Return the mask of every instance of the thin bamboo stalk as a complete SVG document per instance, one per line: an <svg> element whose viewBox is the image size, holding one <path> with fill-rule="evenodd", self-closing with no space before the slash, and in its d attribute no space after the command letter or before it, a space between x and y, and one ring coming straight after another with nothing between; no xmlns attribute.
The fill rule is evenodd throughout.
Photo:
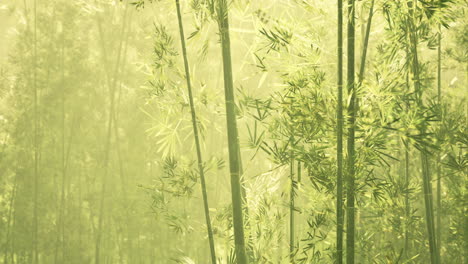
<svg viewBox="0 0 468 264"><path fill-rule="evenodd" d="M344 223L343 200L343 121L343 50L343 0L338 0L338 12L337 47L338 58L337 79L337 209L336 207L337 215L337 234L336 238L337 256L337 264L343 264L343 229Z"/></svg>
<svg viewBox="0 0 468 264"><path fill-rule="evenodd" d="M372 20L374 12L374 0L372 0L371 3L368 16L366 27L364 40L361 58L359 75L358 76L358 87L361 86L364 79L366 60L370 35L370 31L372 23Z"/></svg>
<svg viewBox="0 0 468 264"><path fill-rule="evenodd" d="M441 178L441 159L440 152L438 152L437 157L437 170L436 174L437 178L437 212L436 235L437 239L436 244L440 255L441 243L441 231L442 227L441 222L441 213L442 209L441 202L441 192L442 187ZM441 36L442 32L440 23L438 29L439 30L438 41L438 47L437 51L438 55L437 62L437 99L440 110L442 110L441 103L441 79L442 75L441 62L442 61L441 54L442 54L441 49L441 40L442 40Z"/></svg>
<svg viewBox="0 0 468 264"><path fill-rule="evenodd" d="M58 263L58 242L60 239L62 254L62 262L65 262L64 256L65 250L65 234L64 217L65 195L66 168L65 167L65 107L64 72L64 55L65 57L64 35L62 31L61 42L61 66L60 64L61 72L61 84L62 88L61 95L61 154L61 172L62 176L61 189L61 194L57 225L57 238L54 257L54 263Z"/></svg>
<svg viewBox="0 0 468 264"><path fill-rule="evenodd" d="M203 161L201 150L198 127L197 126L197 121L196 112L194 104L193 95L190 76L190 72L186 48L182 18L181 13L179 0L175 0L176 4L177 13L179 28L182 52L184 63L184 65L187 88L189 96L189 100L191 115L193 131L199 170L202 196L203 200L204 210L210 249L211 259L212 264L216 264L216 257L213 233L211 223L206 186L205 176L204 172Z"/></svg>
<svg viewBox="0 0 468 264"><path fill-rule="evenodd" d="M420 156L422 171L423 185L425 206L426 220L430 252L431 263L436 264L440 263L438 250L436 244L433 209L433 200L432 189L429 160L427 150L420 150ZM413 59L412 68L414 79L413 83L417 101L419 105L422 105L422 91L420 85L420 72L418 54L418 46L419 38L415 23L416 19L414 10L417 8L417 0L413 0L410 10L410 17L409 21L410 31L409 29L412 47ZM425 134L425 128L421 128L420 134Z"/></svg>
<svg viewBox="0 0 468 264"><path fill-rule="evenodd" d="M8 263L8 257L10 246L11 225L12 219L12 215L14 211L14 207L16 196L17 190L18 178L16 174L15 177L12 193L10 199L8 212L7 223L6 231L4 255L4 264Z"/></svg>
<svg viewBox="0 0 468 264"><path fill-rule="evenodd" d="M405 234L404 253L408 259L409 255L409 226L408 224L410 216L409 192L409 180L409 152L408 147L410 146L405 146L405 170L404 174L405 180Z"/></svg>
<svg viewBox="0 0 468 264"><path fill-rule="evenodd" d="M294 175L295 171L294 164L294 158L291 150L290 169L290 220L289 218L290 224L290 240L289 245L290 249L289 251L290 259L290 263L295 263L295 217L294 213L295 207L295 188Z"/></svg>
<svg viewBox="0 0 468 264"><path fill-rule="evenodd" d="M34 109L34 199L33 220L32 261L33 264L37 264L39 262L38 243L38 207L39 185L39 144L38 133L39 129L38 102L37 74L37 2L38 1L34 0L33 5L34 19L33 42L33 75Z"/></svg>
<svg viewBox="0 0 468 264"><path fill-rule="evenodd" d="M124 171L124 160L122 157L121 145L118 131L119 125L119 119L120 115L119 111L122 94L122 80L119 80L119 88L117 92L118 94L114 117L113 115L115 141L118 161L119 167L119 173L121 184L122 195L123 201L123 205L125 208L125 213L126 223L122 224L122 228L126 228L127 240L126 244L127 246L126 250L127 254L127 262L131 264L131 256L130 252L131 250L132 236L130 235L133 222L130 216L128 206L129 206L125 172ZM122 65L121 72L125 72L126 59L128 44L129 33L131 30L132 12L130 11L129 18L127 22L127 30L125 33L124 42L125 40L125 47L123 53ZM123 255L121 261L125 261ZM122 247L121 253L124 255ZM122 240L124 237L122 234Z"/></svg>

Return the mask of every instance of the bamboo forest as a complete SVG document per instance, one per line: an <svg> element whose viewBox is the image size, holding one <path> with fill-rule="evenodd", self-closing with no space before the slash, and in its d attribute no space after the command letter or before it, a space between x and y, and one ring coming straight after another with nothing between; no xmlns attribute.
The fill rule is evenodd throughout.
<svg viewBox="0 0 468 264"><path fill-rule="evenodd" d="M468 0L5 0L0 2L0 264L406 264L468 264L468 14Z"/></svg>

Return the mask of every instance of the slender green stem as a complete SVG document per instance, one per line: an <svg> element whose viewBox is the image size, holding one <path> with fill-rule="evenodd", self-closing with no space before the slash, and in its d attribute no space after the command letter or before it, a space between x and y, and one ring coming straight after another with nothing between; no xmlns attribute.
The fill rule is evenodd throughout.
<svg viewBox="0 0 468 264"><path fill-rule="evenodd" d="M61 66L60 64L61 72L61 84L62 88L61 93L61 136L61 174L62 174L60 206L59 206L57 215L58 219L57 232L57 238L54 257L54 263L58 263L58 251L59 253L58 245L60 240L61 245L62 255L62 262L64 262L64 256L65 248L64 250L65 241L64 243L65 235L64 217L65 195L65 183L66 179L65 166L65 106L65 98L64 75L64 52L65 48L64 43L64 32L60 32L61 36Z"/></svg>
<svg viewBox="0 0 468 264"><path fill-rule="evenodd" d="M114 131L116 147L119 167L119 172L121 184L123 202L125 207L129 206L129 201L127 189L127 183L124 171L124 160L122 159L122 155L120 139L118 131L119 127L119 119L120 115L119 113L120 105L122 94L122 80L119 80L117 101L115 109L115 113L113 118L114 126ZM126 234L127 256L127 262L131 263L130 255L132 255L127 252L131 249L132 237L129 235L132 228L132 218L130 217L129 210L125 210L125 216L127 220L123 225L126 229ZM125 43L125 47L123 51L123 58L121 71L125 73L126 57L127 54L129 33L131 30L132 13L130 9L129 19L127 19L127 26L128 28L125 34L126 35L124 39ZM124 240L124 236L122 236L122 240ZM120 261L124 261L123 257Z"/></svg>
<svg viewBox="0 0 468 264"><path fill-rule="evenodd" d="M420 155L422 170L423 185L425 206L426 220L427 227L431 261L431 263L436 264L440 263L438 250L436 244L433 209L433 199L429 160L427 150L420 151ZM421 84L420 83L420 72L418 54L418 34L416 24L415 26L416 19L414 10L416 9L417 4L417 0L414 0L410 9L410 17L409 21L410 31L409 29L412 46L412 54L413 56L412 69L414 80L414 86L417 102L420 106L423 104ZM423 126L420 130L421 135L425 133L425 129Z"/></svg>
<svg viewBox="0 0 468 264"><path fill-rule="evenodd" d="M33 264L37 264L39 262L38 243L38 213L39 179L38 169L39 163L39 141L38 137L39 129L38 102L37 75L37 2L38 1L34 0L33 13L34 11L34 20L33 43L33 76L34 110L34 194L33 229L33 242L32 254Z"/></svg>
<svg viewBox="0 0 468 264"><path fill-rule="evenodd" d="M201 152L201 148L200 144L196 113L194 105L192 89L191 85L189 65L187 55L185 39L182 19L179 0L175 0L176 4L177 13L181 43L183 59L187 85L187 91L188 89L190 107L192 123L195 143L201 184L201 188L203 200L205 217L209 242L211 257L211 262L214 264L216 263L216 257L215 248L210 216L209 211L208 199L207 195L205 178L203 164L203 160Z"/></svg>
<svg viewBox="0 0 468 264"><path fill-rule="evenodd" d="M290 253L290 263L295 263L294 250L295 252L295 240L294 242L295 234L295 227L294 229L295 221L294 211L295 203L295 190L294 175L295 171L294 164L294 158L291 150L290 171L290 202L290 250L289 255Z"/></svg>
<svg viewBox="0 0 468 264"><path fill-rule="evenodd" d="M355 253L354 251L355 245L354 241L355 239L355 207L354 203L355 197L354 192L355 186L355 121L356 117L355 104L356 100L355 81L355 0L350 0L348 4L348 26L347 30L348 32L347 55L347 77L348 95L350 98L348 109L348 132L347 145L348 155L347 188L347 216L346 249L346 256L347 264L354 264Z"/></svg>
<svg viewBox="0 0 468 264"><path fill-rule="evenodd" d="M426 152L421 151L420 155L421 155L422 170L423 178L423 183L425 206L426 220L428 232L430 252L431 258L431 263L436 264L440 263L439 260L436 244L436 240L435 236L434 227L433 204L432 199L433 199L431 182L430 176L429 166L429 159Z"/></svg>
<svg viewBox="0 0 468 264"><path fill-rule="evenodd" d="M404 253L405 253L408 258L409 256L409 221L410 215L409 194L409 153L408 146L405 146L405 174L404 172L405 178L405 236Z"/></svg>
<svg viewBox="0 0 468 264"><path fill-rule="evenodd" d="M358 87L361 86L364 79L365 69L366 60L370 35L370 31L372 23L372 20L374 12L374 0L372 0L367 21L366 29L361 58L359 75L358 76Z"/></svg>
<svg viewBox="0 0 468 264"><path fill-rule="evenodd" d="M343 200L343 0L338 0L338 25L337 40L338 46L337 50L338 54L337 83L337 88L338 92L337 99L337 204L336 212L337 210L337 234L336 238L337 254L337 264L343 264L343 227L344 223Z"/></svg>
<svg viewBox="0 0 468 264"><path fill-rule="evenodd" d="M247 197L247 193L244 182L244 173L243 164L241 158L240 147L239 150L239 166L240 178L241 194L243 205L243 215L245 223L245 227L247 231L250 230L249 208L248 205ZM249 257L253 255L253 251L252 247L253 243L253 237L252 232L250 232L247 238L247 242L246 251Z"/></svg>
<svg viewBox="0 0 468 264"><path fill-rule="evenodd" d="M301 166L301 162L299 160L297 163L297 182L300 183L301 183L301 170L302 170Z"/></svg>
<svg viewBox="0 0 468 264"><path fill-rule="evenodd" d="M13 188L10 199L8 212L6 231L5 242L4 263L8 263L8 257L10 245L10 244L11 222L13 213L17 190L18 178L17 176L13 177L15 178Z"/></svg>
<svg viewBox="0 0 468 264"><path fill-rule="evenodd" d="M437 156L437 213L437 222L436 226L437 238L437 247L440 255L441 243L441 231L442 227L441 222L441 214L442 210L441 203L441 164L441 160L440 153L438 153ZM441 29L441 25L439 24L438 47L437 77L437 93L438 103L440 111L442 110L441 99L441 61L441 33L442 35Z"/></svg>

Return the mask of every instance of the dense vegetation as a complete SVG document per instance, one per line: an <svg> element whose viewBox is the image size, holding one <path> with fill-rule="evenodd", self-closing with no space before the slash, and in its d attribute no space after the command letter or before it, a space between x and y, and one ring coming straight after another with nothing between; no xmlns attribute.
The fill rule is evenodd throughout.
<svg viewBox="0 0 468 264"><path fill-rule="evenodd" d="M468 17L467 0L145 0L14 1L0 2L0 264L86 263L240 263L466 263L467 236L468 110Z"/></svg>

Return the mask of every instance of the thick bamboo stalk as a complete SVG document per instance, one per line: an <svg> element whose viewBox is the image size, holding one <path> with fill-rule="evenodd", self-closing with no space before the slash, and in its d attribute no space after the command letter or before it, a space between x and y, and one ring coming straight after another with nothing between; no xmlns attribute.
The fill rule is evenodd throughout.
<svg viewBox="0 0 468 264"><path fill-rule="evenodd" d="M347 30L348 34L347 53L347 76L348 96L350 97L348 109L348 129L347 148L348 152L347 189L347 204L346 211L347 215L346 248L346 256L347 264L353 264L355 254L354 250L355 244L354 240L355 228L355 211L354 202L355 198L354 194L355 188L355 120L356 116L355 105L356 100L355 81L355 0L350 0L348 4L348 23Z"/></svg>
<svg viewBox="0 0 468 264"><path fill-rule="evenodd" d="M233 218L234 234L236 258L238 264L243 264L248 263L246 252L244 233L242 197L240 179L240 158L239 143L235 107L231 54L229 30L228 9L227 0L218 0L218 16L219 28L221 39L224 79L226 114L229 158L231 182L231 189L233 213Z"/></svg>

